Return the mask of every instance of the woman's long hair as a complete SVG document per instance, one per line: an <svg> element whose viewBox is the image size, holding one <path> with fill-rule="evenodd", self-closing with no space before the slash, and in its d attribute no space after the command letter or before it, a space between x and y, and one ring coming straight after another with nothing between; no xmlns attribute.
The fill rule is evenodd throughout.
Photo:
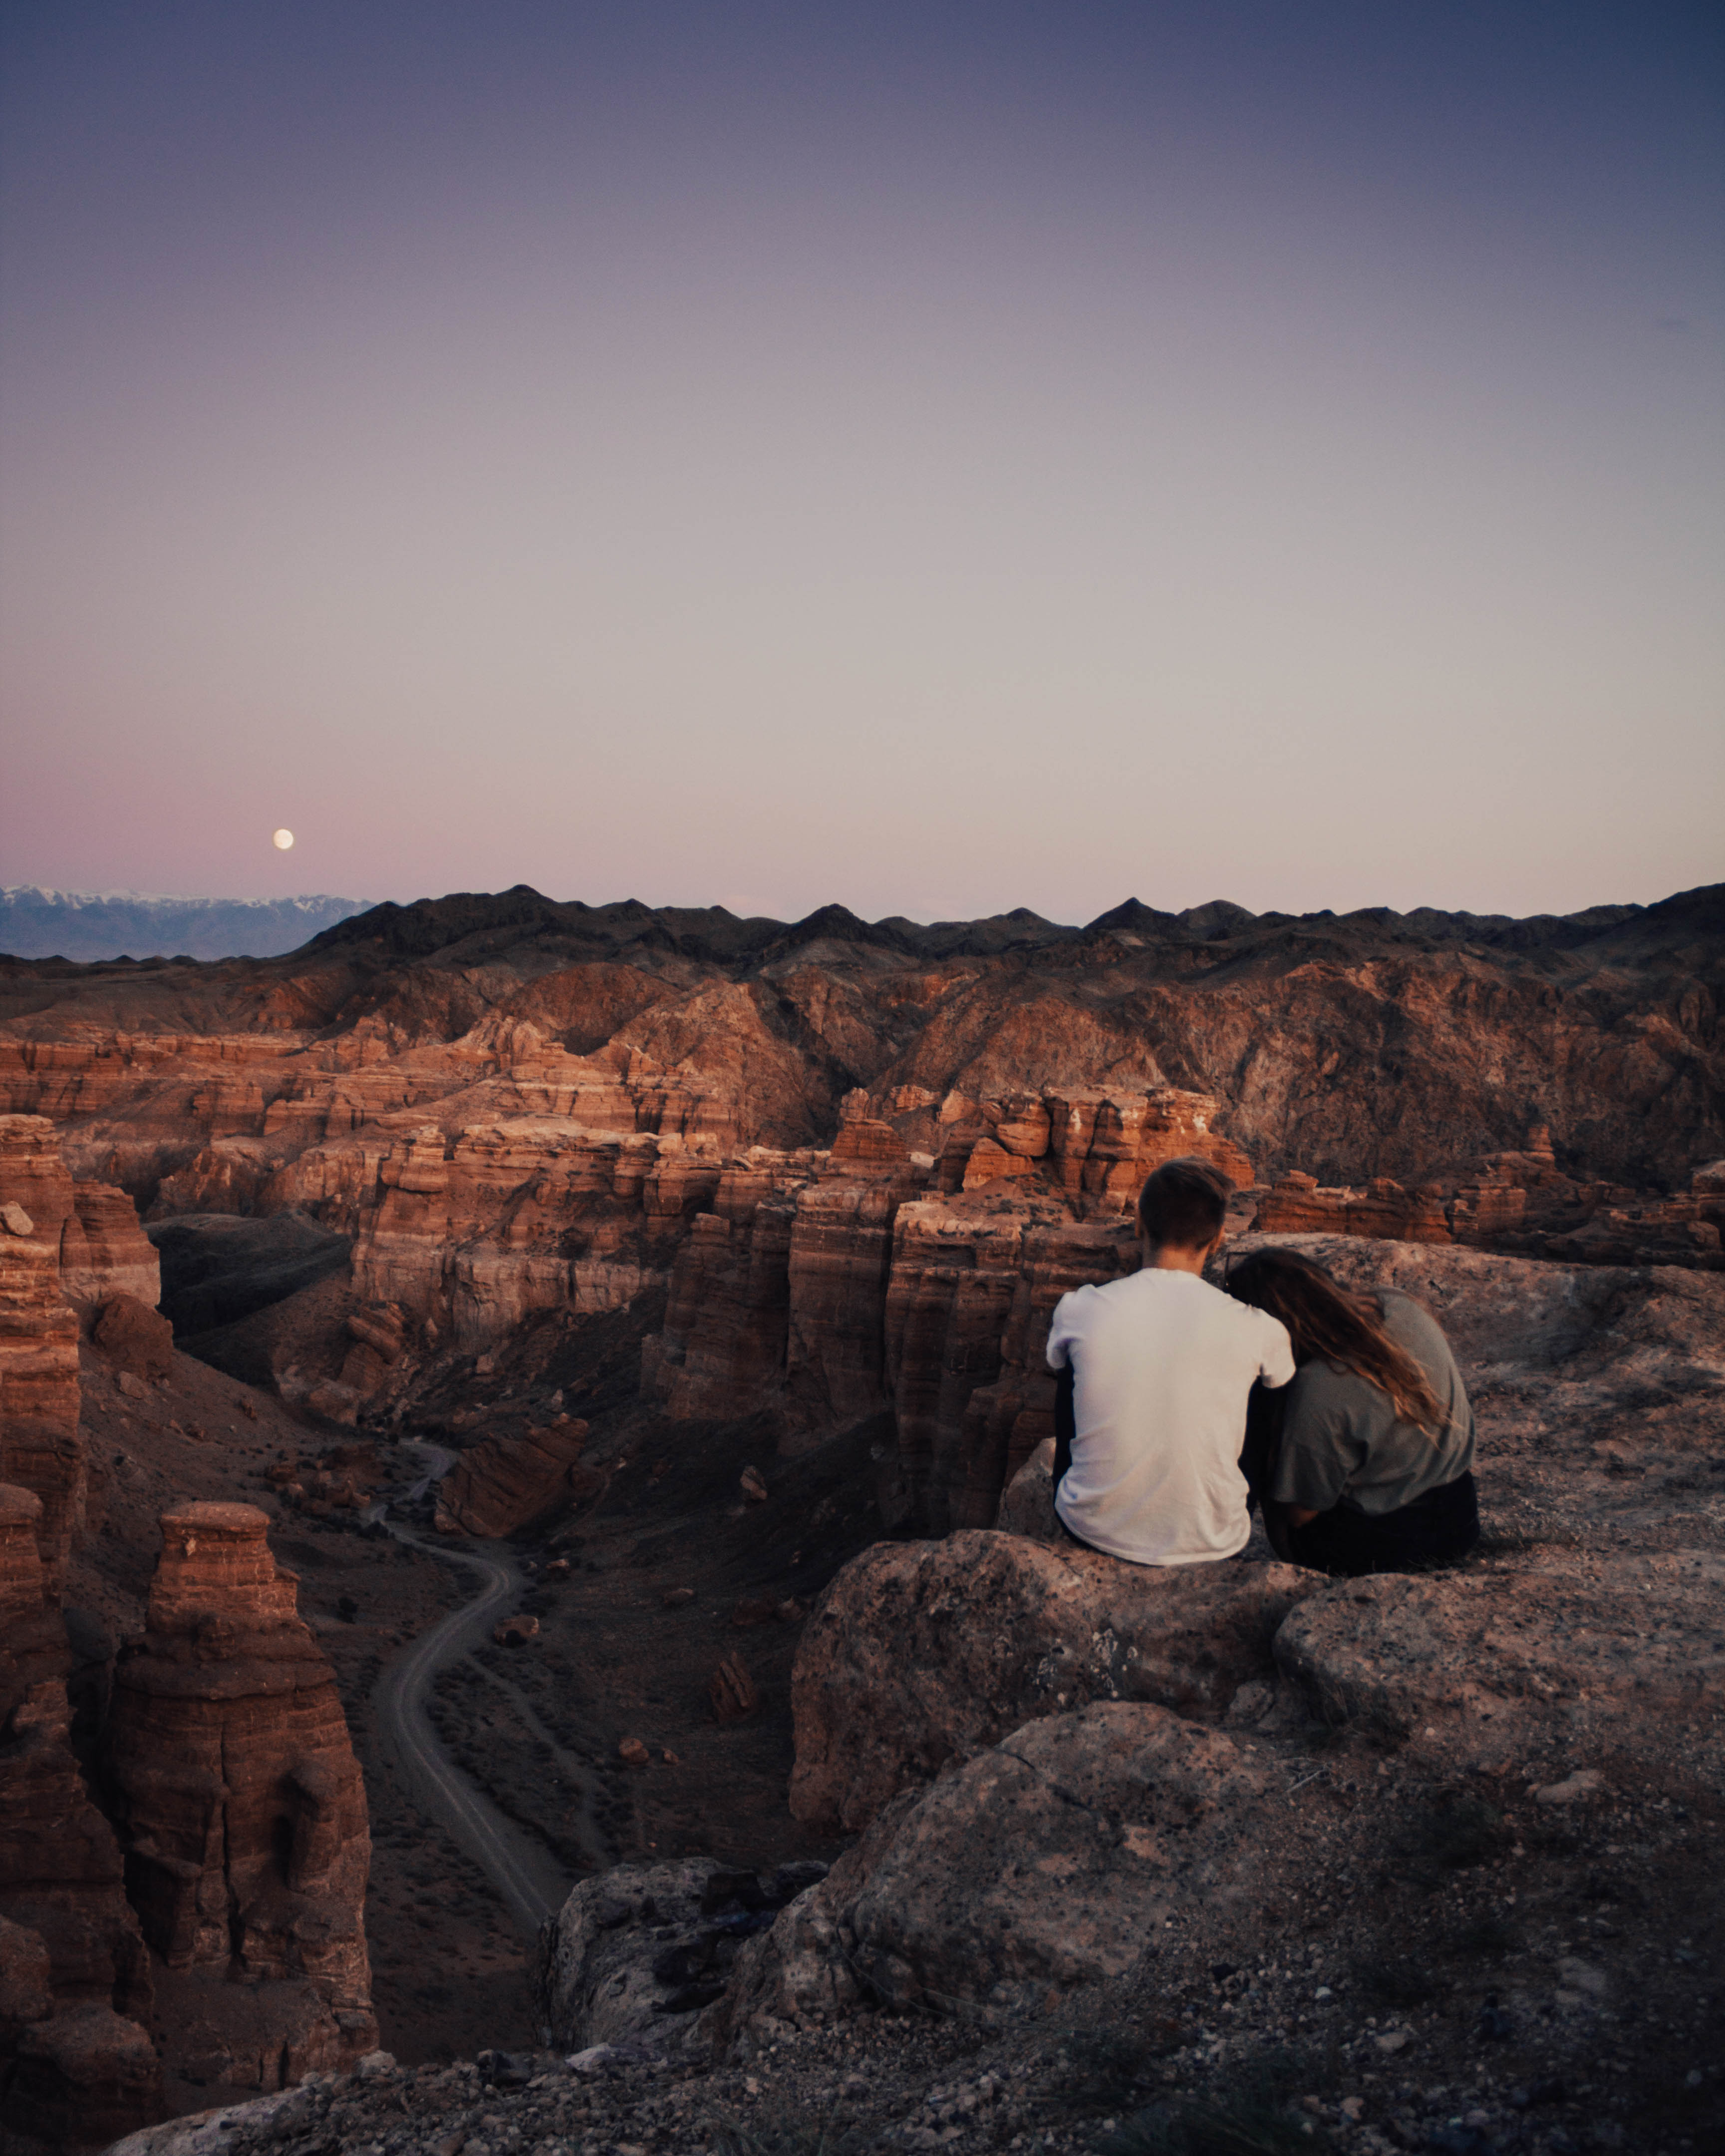
<svg viewBox="0 0 1725 2156"><path fill-rule="evenodd" d="M1414 1424L1435 1440L1450 1421L1422 1365L1389 1335L1380 1299L1343 1285L1323 1266L1292 1249L1272 1248L1253 1253L1230 1270L1224 1283L1228 1294L1279 1319L1289 1332L1296 1363L1320 1358L1377 1386L1389 1396L1399 1420Z"/></svg>

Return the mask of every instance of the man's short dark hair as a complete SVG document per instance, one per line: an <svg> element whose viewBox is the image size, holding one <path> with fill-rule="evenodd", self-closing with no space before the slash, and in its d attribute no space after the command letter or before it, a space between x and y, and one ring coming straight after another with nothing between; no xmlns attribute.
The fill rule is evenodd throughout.
<svg viewBox="0 0 1725 2156"><path fill-rule="evenodd" d="M1199 1158L1189 1157L1163 1163L1147 1177L1138 1195L1137 1212L1140 1232L1150 1245L1197 1250L1209 1245L1222 1229L1232 1184L1218 1169Z"/></svg>

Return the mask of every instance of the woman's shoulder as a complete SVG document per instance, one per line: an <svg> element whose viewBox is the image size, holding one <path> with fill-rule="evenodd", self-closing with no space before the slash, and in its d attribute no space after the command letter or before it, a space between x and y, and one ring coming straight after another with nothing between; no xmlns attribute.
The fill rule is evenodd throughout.
<svg viewBox="0 0 1725 2156"><path fill-rule="evenodd" d="M1448 1346L1440 1320L1420 1298L1400 1289L1387 1288L1378 1291L1387 1330L1407 1344L1436 1341Z"/></svg>

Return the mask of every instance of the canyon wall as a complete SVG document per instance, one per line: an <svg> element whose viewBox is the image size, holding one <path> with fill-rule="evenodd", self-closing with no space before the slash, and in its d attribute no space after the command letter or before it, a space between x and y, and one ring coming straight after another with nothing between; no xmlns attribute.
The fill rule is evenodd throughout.
<svg viewBox="0 0 1725 2156"><path fill-rule="evenodd" d="M122 1856L112 1828L91 1802L73 1748L67 1680L74 1665L54 1585L39 1552L43 1505L34 1491L0 1483L0 2109L10 2130L44 2147L96 2146L162 2115L162 2071L147 2030L153 1998L150 1966L138 1922L122 1892Z"/></svg>
<svg viewBox="0 0 1725 2156"><path fill-rule="evenodd" d="M44 1116L0 1115L0 1480L33 1491L42 1507L37 1532L43 1560L58 1578L85 1522L87 1468L80 1436L78 1348L80 1317L94 1327L117 1297L153 1306L160 1296L159 1266L129 1198L110 1185L74 1183L62 1159L58 1131Z"/></svg>

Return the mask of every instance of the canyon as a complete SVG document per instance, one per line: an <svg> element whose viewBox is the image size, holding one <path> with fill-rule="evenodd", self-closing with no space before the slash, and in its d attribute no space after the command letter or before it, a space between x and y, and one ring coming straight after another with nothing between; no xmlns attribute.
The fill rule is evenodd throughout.
<svg viewBox="0 0 1725 2156"><path fill-rule="evenodd" d="M1335 1730L1349 1789L1440 1807L1463 1787L1507 1817L1514 1775L1598 1769L1620 1804L1716 1810L1717 1469L1725 1458L1725 1059L1718 1018L1725 891L1527 922L1471 916L1159 914L1132 901L1081 930L1019 913L972 923L739 921L722 911L559 905L524 888L361 913L280 959L91 964L0 959L0 1451L8 1622L0 1767L54 1829L46 1860L0 1848L0 2070L23 2102L18 2151L95 2146L156 2113L323 2084L384 2056L430 2065L468 2046L675 2043L723 2069L896 2004L984 2029L1146 1980L1131 1945L1154 1921L1183 1970L1245 1954L1249 1909L1286 1903L1292 1866L1330 1878L1336 1819L1311 1810L1255 1846L1275 1780ZM1234 1184L1233 1246L1294 1240L1347 1277L1420 1293L1456 1342L1479 1414L1489 1545L1463 1578L1366 1599L1261 1557L1234 1578L1142 1581L1047 1534L1048 1322L1061 1293L1137 1265L1131 1203L1151 1167L1195 1153ZM507 1541L514 1609L431 1681L429 1726L566 1910L530 2000L535 1958L372 1707L380 1671L469 1592L453 1565ZM1012 1845L1041 1846L1073 1888L1064 1907L1001 1885ZM470 1981L459 2002L422 1967L439 1925ZM1091 1791L1084 1816L1048 1814L1037 1792L1060 1778ZM1612 1676L1579 1679L1568 1640L1608 1640ZM1470 1657L1504 1671L1512 1716L1464 1674ZM407 1440L455 1455L432 1491ZM1391 1815L1354 1806L1366 1844L1391 1847ZM1137 1818L1126 1856L1094 1821ZM1568 1683L1597 1708L1548 1712Z"/></svg>

